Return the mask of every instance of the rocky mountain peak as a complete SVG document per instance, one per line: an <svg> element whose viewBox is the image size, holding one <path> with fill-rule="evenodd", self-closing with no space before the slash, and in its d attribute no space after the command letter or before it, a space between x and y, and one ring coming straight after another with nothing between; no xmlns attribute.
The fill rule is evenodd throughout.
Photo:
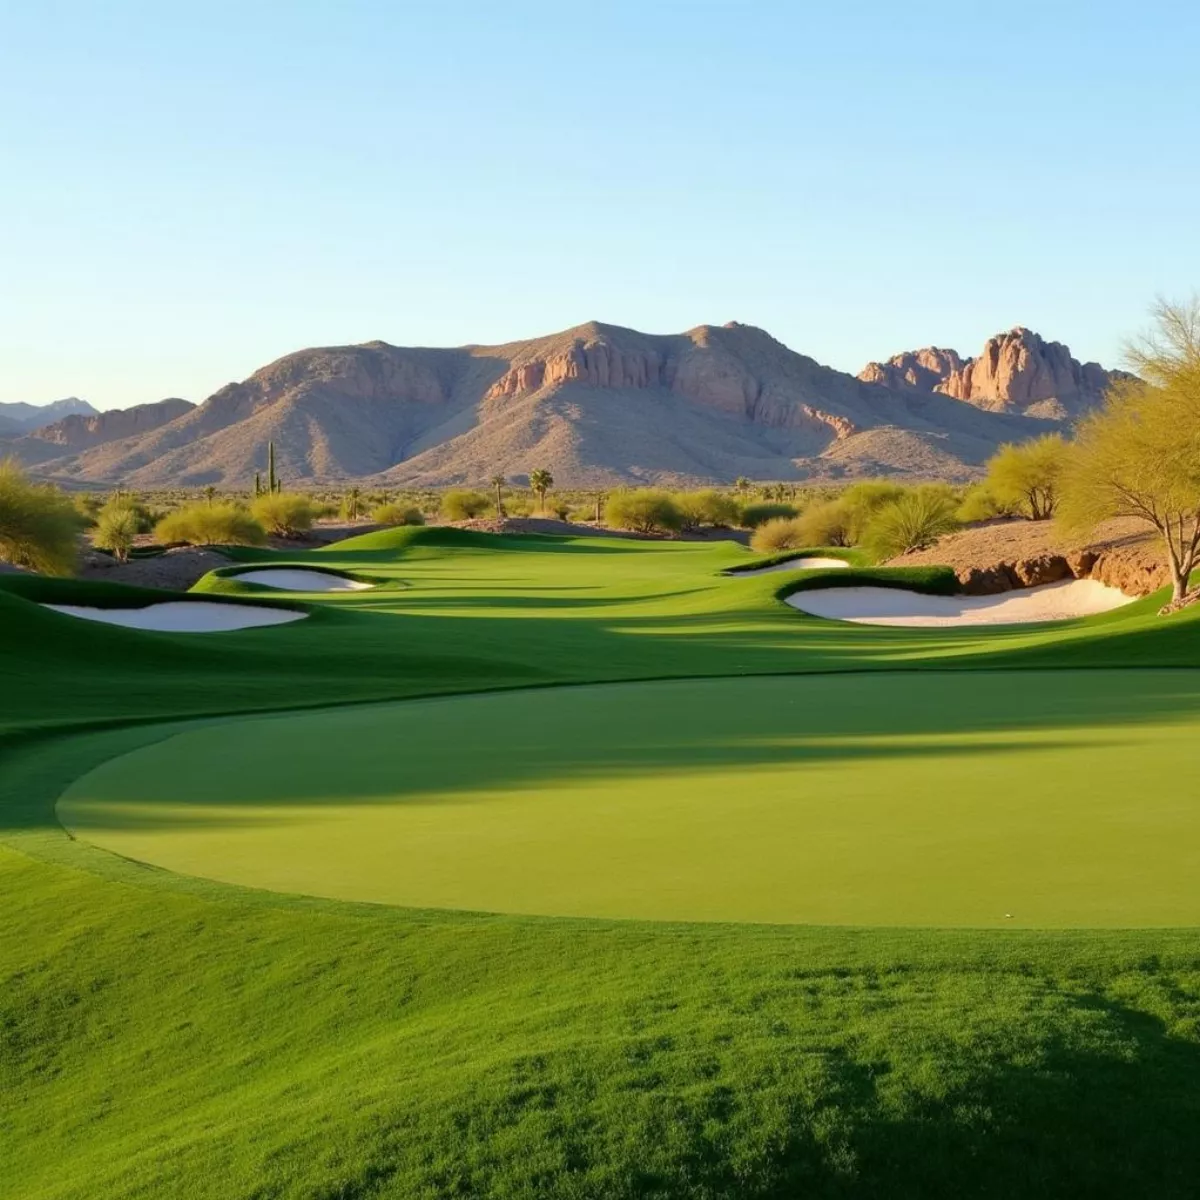
<svg viewBox="0 0 1200 1200"><path fill-rule="evenodd" d="M930 347L896 355L884 362L869 363L858 376L866 382L943 394L989 411L1016 413L1048 420L1067 420L1100 403L1109 385L1123 373L1108 371L1096 363L1080 363L1065 344L1049 341L1024 326L1016 326L987 340L979 356L963 360L956 351Z"/></svg>

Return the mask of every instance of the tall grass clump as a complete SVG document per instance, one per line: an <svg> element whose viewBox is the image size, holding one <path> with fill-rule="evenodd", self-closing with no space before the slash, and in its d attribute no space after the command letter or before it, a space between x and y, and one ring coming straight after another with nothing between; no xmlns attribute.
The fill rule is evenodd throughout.
<svg viewBox="0 0 1200 1200"><path fill-rule="evenodd" d="M0 560L51 575L70 575L75 567L80 531L84 523L74 502L56 488L32 483L14 460L0 461Z"/></svg>
<svg viewBox="0 0 1200 1200"><path fill-rule="evenodd" d="M446 492L441 501L441 514L445 519L453 521L474 519L486 512L491 506L491 499L479 492L459 489Z"/></svg>
<svg viewBox="0 0 1200 1200"><path fill-rule="evenodd" d="M754 529L770 521L796 517L799 511L795 505L783 502L768 502L764 501L743 505L738 522L743 528Z"/></svg>
<svg viewBox="0 0 1200 1200"><path fill-rule="evenodd" d="M92 537L93 545L99 549L109 551L121 562L127 561L140 530L137 516L132 508L120 506L106 506L97 514L95 530Z"/></svg>
<svg viewBox="0 0 1200 1200"><path fill-rule="evenodd" d="M943 485L923 485L903 491L900 496L877 507L870 517L862 538L862 545L878 561L890 559L909 551L927 548L944 535L958 529L959 523L956 517L957 499L952 489Z"/></svg>
<svg viewBox="0 0 1200 1200"><path fill-rule="evenodd" d="M425 524L425 517L421 510L414 506L408 506L395 502L388 502L380 505L373 510L371 516L373 521L379 524L390 526L421 526Z"/></svg>
<svg viewBox="0 0 1200 1200"><path fill-rule="evenodd" d="M683 516L671 495L663 491L652 489L635 489L617 492L610 496L605 507L605 523L611 527L643 533L663 533L679 531L683 525Z"/></svg>
<svg viewBox="0 0 1200 1200"><path fill-rule="evenodd" d="M161 519L155 529L156 540L167 544L214 545L261 545L266 539L266 533L262 525L245 509L229 501L210 504L197 504L178 509Z"/></svg>
<svg viewBox="0 0 1200 1200"><path fill-rule="evenodd" d="M315 515L315 505L309 497L296 493L277 492L258 496L252 503L250 511L252 516L268 533L283 537L294 537L311 529Z"/></svg>
<svg viewBox="0 0 1200 1200"><path fill-rule="evenodd" d="M802 549L815 544L806 540L800 519L793 517L778 517L760 524L752 533L750 542L751 548L760 553L774 553L782 551Z"/></svg>

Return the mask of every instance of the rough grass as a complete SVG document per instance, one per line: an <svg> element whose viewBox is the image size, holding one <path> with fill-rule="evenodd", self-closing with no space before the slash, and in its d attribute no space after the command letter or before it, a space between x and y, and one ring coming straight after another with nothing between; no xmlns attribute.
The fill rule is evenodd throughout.
<svg viewBox="0 0 1200 1200"><path fill-rule="evenodd" d="M12 577L0 584L0 814L12 851L0 850L0 1193L22 1197L357 1198L396 1197L1193 1196L1200 1089L1200 939L1194 931L1042 932L786 928L482 916L291 899L151 870L63 837L51 805L75 778L148 737L136 721L597 680L853 671L866 688L885 671L929 671L952 699L984 684L978 669L1173 667L1185 682L1200 664L1200 611L1155 617L1159 597L1068 626L1001 630L873 630L804 618L777 602L781 577L723 578L751 556L733 545L529 538L396 528L304 556L243 549L242 561L311 563L407 585L333 597L296 625L200 638L119 630L49 614L31 600L123 594L124 589ZM1149 763L1132 800L1164 788ZM1158 709L1121 716L1134 734ZM1017 787L1022 776L995 771L995 787ZM209 577L202 590L218 594L237 585ZM1068 787L1090 787L1086 769Z"/></svg>

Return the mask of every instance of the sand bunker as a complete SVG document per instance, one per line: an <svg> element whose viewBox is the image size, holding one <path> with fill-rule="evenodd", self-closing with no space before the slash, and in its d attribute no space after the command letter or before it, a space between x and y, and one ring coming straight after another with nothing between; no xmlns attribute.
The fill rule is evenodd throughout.
<svg viewBox="0 0 1200 1200"><path fill-rule="evenodd" d="M806 569L845 569L850 565L843 560L832 558L815 556L792 559L769 566L758 568L731 572L734 576L741 577L756 576L768 573L791 570Z"/></svg>
<svg viewBox="0 0 1200 1200"><path fill-rule="evenodd" d="M372 585L327 572L294 568L270 568L239 573L232 577L239 581L277 589L304 592L339 592L369 590Z"/></svg>
<svg viewBox="0 0 1200 1200"><path fill-rule="evenodd" d="M895 626L960 626L1039 622L1072 619L1110 611L1132 602L1134 598L1094 580L1067 580L1037 587L987 596L933 596L900 589L873 587L855 587L808 590L786 597L787 603L810 615L859 623Z"/></svg>
<svg viewBox="0 0 1200 1200"><path fill-rule="evenodd" d="M134 609L104 609L83 606L48 604L42 606L70 616L141 630L198 633L228 631L288 623L305 618L307 613L282 609L207 602L171 601Z"/></svg>

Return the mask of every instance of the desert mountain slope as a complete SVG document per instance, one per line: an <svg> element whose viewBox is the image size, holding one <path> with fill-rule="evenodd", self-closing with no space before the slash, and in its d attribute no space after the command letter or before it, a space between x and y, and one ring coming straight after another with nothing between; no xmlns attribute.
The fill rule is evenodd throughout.
<svg viewBox="0 0 1200 1200"><path fill-rule="evenodd" d="M731 481L739 475L780 479L833 478L879 473L968 478L1001 442L1029 437L1046 425L1019 412L987 411L937 389L899 378L881 383L855 378L793 351L760 329L734 323L660 336L593 322L554 335L496 346L406 349L383 343L309 349L283 357L160 426L43 460L44 473L81 482L142 487L215 485L246 487L264 464L268 440L275 442L277 467L286 484L370 477L392 485L481 483L497 471L518 478L536 467L550 467L561 486L600 486L632 482L689 483Z"/></svg>
<svg viewBox="0 0 1200 1200"><path fill-rule="evenodd" d="M884 363L870 362L859 375L860 380L890 387L909 387L947 395L986 410L1024 414L1036 418L1058 421L1074 419L1099 403L1111 382L1127 376L1123 372L1107 370L1096 363L1080 363L1063 343L1048 342L1028 329L1018 327L989 339L978 357L963 360L956 351L932 347L900 353Z"/></svg>
<svg viewBox="0 0 1200 1200"><path fill-rule="evenodd" d="M158 428L192 410L195 406L184 399L171 398L161 401L93 414L73 413L6 444L3 451L27 465L50 466L58 459L75 455L87 449L120 439L134 438Z"/></svg>
<svg viewBox="0 0 1200 1200"><path fill-rule="evenodd" d="M33 431L54 423L65 417L73 415L92 416L97 415L97 410L89 403L76 397L70 397L44 405L36 405L25 403L0 403L0 436L16 436Z"/></svg>

